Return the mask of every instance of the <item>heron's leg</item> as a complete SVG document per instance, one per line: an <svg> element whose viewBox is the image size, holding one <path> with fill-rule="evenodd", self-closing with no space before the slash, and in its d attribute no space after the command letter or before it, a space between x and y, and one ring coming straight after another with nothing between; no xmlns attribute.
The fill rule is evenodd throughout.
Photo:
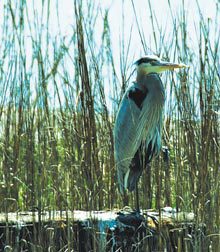
<svg viewBox="0 0 220 252"><path fill-rule="evenodd" d="M122 196L123 204L124 206L128 206L129 204L129 198L127 192L124 192Z"/></svg>
<svg viewBox="0 0 220 252"><path fill-rule="evenodd" d="M135 191L136 205L136 210L139 214L140 213L139 198L138 183L137 181L135 187Z"/></svg>

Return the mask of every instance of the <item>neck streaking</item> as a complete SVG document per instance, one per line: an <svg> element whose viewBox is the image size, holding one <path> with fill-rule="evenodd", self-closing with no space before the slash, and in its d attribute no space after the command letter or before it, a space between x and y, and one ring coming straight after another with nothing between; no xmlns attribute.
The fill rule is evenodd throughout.
<svg viewBox="0 0 220 252"><path fill-rule="evenodd" d="M150 73L148 74L138 74L137 77L136 81L139 88L145 93L147 92L149 96L153 96L155 102L159 102L159 103L163 104L165 100L165 92L164 87L158 73Z"/></svg>

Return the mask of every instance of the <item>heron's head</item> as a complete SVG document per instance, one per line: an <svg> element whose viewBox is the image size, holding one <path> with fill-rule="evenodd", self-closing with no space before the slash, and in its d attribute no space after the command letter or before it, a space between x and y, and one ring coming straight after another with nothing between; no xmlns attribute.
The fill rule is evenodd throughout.
<svg viewBox="0 0 220 252"><path fill-rule="evenodd" d="M149 55L151 56L145 56L136 61L135 63L137 71L137 74L144 75L146 75L152 73L160 73L166 70L173 70L176 68L185 68L189 67L184 64L173 63L165 61L163 61L159 58L158 57L153 55L154 56Z"/></svg>

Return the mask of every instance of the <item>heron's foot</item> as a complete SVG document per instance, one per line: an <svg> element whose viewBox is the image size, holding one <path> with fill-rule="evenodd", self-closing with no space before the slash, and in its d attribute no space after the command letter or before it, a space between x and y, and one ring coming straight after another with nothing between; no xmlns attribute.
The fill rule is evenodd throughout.
<svg viewBox="0 0 220 252"><path fill-rule="evenodd" d="M131 226L137 228L143 223L145 222L145 220L144 216L140 214L140 211L133 210L132 208L126 206L126 207L121 210L118 214L117 220L124 225L129 226Z"/></svg>

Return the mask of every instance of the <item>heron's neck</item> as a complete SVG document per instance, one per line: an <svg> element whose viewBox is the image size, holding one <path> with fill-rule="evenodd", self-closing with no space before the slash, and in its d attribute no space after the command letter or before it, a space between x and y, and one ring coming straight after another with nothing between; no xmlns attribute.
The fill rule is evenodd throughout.
<svg viewBox="0 0 220 252"><path fill-rule="evenodd" d="M141 75L137 75L137 77L136 81L139 88L145 93L145 92L155 98L155 103L156 101L157 103L159 98L159 101L164 102L165 92L163 85L160 78L158 74L154 73L150 73L150 74Z"/></svg>
<svg viewBox="0 0 220 252"><path fill-rule="evenodd" d="M145 91L149 89L149 79L150 75L154 75L157 73L147 73L149 74L143 73L138 73L136 79L136 81L141 90Z"/></svg>
<svg viewBox="0 0 220 252"><path fill-rule="evenodd" d="M146 83L146 79L148 74L138 73L136 79L136 81L140 89L145 92L146 90L147 92L147 88L145 84Z"/></svg>

